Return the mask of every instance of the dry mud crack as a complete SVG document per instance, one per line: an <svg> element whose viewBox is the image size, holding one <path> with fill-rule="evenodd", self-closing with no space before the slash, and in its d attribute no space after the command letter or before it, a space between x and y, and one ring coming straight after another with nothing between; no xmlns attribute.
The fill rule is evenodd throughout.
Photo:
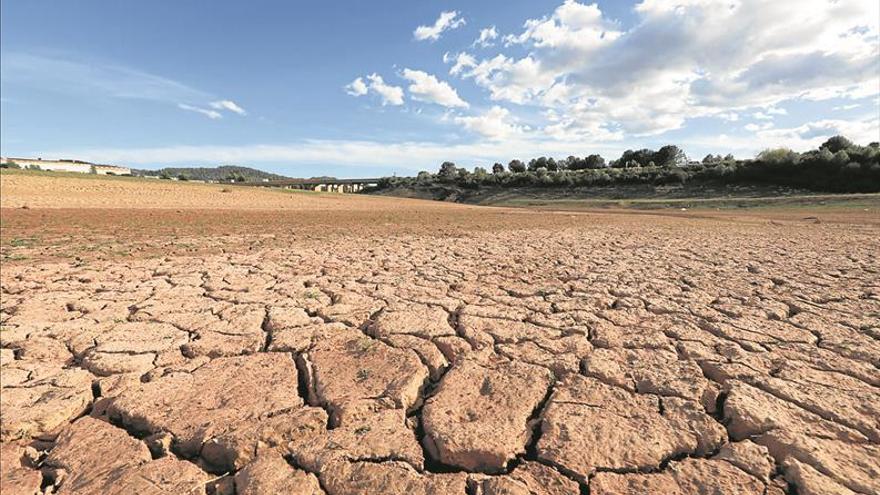
<svg viewBox="0 0 880 495"><path fill-rule="evenodd" d="M302 239L220 252L109 260L8 263L3 265L0 351L2 378L2 493L429 494L800 494L880 494L880 234L876 225L698 220L584 216L565 225L474 230L453 238L418 232Z"/></svg>

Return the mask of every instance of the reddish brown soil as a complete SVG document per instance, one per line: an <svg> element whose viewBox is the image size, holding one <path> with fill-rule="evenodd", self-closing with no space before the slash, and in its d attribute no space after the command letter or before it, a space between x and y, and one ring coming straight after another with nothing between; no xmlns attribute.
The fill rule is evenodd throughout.
<svg viewBox="0 0 880 495"><path fill-rule="evenodd" d="M743 212L533 212L378 198L239 189L230 193L217 186L3 174L2 182L0 382L0 478L3 493L191 493L642 494L878 494L880 490L880 225L876 213L847 210L751 210Z"/></svg>

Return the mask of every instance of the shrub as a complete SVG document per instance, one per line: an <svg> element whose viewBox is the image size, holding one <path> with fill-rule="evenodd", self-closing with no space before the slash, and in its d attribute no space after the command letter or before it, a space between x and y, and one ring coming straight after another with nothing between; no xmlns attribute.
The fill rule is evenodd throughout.
<svg viewBox="0 0 880 495"><path fill-rule="evenodd" d="M797 161L797 154L788 148L777 148L775 149L767 149L758 154L757 160L769 163L785 163Z"/></svg>

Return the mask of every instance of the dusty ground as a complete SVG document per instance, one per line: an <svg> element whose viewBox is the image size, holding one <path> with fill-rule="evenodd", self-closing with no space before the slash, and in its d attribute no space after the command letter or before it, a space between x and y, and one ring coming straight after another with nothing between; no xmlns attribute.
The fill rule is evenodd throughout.
<svg viewBox="0 0 880 495"><path fill-rule="evenodd" d="M189 493L642 494L880 494L880 227L875 210L834 209L725 212L530 212L379 198L308 194L115 179L75 179L3 173L0 193L2 254L0 475L3 493Z"/></svg>

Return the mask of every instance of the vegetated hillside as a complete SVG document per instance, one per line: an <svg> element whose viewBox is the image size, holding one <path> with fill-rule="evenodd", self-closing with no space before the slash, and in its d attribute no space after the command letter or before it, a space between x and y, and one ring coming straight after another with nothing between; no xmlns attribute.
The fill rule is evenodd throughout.
<svg viewBox="0 0 880 495"><path fill-rule="evenodd" d="M216 167L168 167L156 170L133 170L134 175L144 175L165 176L173 178L184 178L192 180L219 181L230 181L234 180L240 182L261 181L264 179L275 180L288 178L281 175L271 173L248 167L240 166L225 165Z"/></svg>
<svg viewBox="0 0 880 495"><path fill-rule="evenodd" d="M880 192L880 144L872 143L867 146L859 146L839 135L828 140L818 149L800 153L785 149L766 150L751 160L736 160L732 156L708 155L700 162L689 162L677 146L665 146L659 150L628 150L618 159L607 164L600 155L591 155L585 158L571 157L557 161L552 158L540 157L526 163L513 159L506 169L500 162L493 165L491 173L479 166L472 172L448 162L443 163L438 173L420 172L417 177L385 177L372 192L402 196L429 198L461 202L483 202L499 193L555 196L582 197L625 197L656 196L661 189L681 196L690 194L712 197L743 194L751 196L750 189L766 192L773 189L792 192L871 193Z"/></svg>

